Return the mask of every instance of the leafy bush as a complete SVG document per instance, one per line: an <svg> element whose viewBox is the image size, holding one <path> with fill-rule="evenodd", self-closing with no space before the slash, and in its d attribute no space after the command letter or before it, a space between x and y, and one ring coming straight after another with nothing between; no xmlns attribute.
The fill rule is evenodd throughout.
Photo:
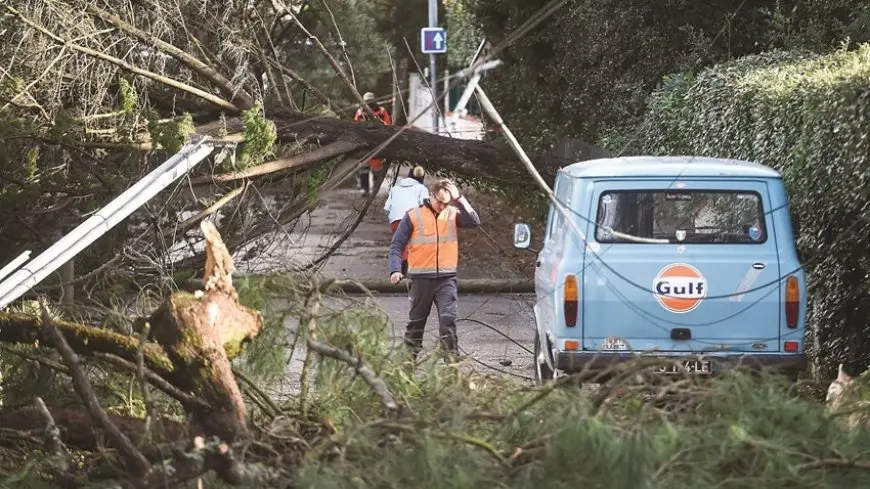
<svg viewBox="0 0 870 489"><path fill-rule="evenodd" d="M703 2L680 0L570 0L550 18L498 55L505 65L486 74L483 86L503 117L522 143L532 147L548 149L555 139L564 135L580 138L591 143L599 143L601 137L634 126L644 109L644 102L664 74L709 66L736 57L777 48L785 49L804 48L819 52L835 49L845 38L855 42L870 42L870 29L866 28L869 10L865 0L776 0ZM549 0L476 0L474 12L483 34L494 43L498 43L521 24L539 12Z"/></svg>
<svg viewBox="0 0 870 489"><path fill-rule="evenodd" d="M868 480L870 473L843 461L862 452L869 435L863 429L848 433L824 414L821 404L799 398L786 390L786 382L773 376L759 379L744 375L729 376L707 384L685 385L668 402L644 403L640 391L611 396L612 402L601 402L601 394L570 387L551 390L527 389L505 378L448 376L449 367L440 367L418 376L418 384L403 397L410 402L413 417L398 421L364 419L339 427L339 432L320 452L330 449L336 456L315 459L301 469L296 487L338 488L393 487L471 488L476 487L532 488L537 487L663 488L848 487ZM605 391L613 394L613 386L605 386Z"/></svg>
<svg viewBox="0 0 870 489"><path fill-rule="evenodd" d="M644 154L678 154L734 158L759 162L782 171L790 196L790 206L802 225L798 243L804 265L808 268L812 298L810 316L815 361L827 377L839 361L855 369L870 365L870 344L865 339L868 333L870 258L870 224L865 219L870 200L870 44L853 51L842 50L829 55L779 51L747 57L702 71L696 76L673 76L651 97L647 113L632 152Z"/></svg>

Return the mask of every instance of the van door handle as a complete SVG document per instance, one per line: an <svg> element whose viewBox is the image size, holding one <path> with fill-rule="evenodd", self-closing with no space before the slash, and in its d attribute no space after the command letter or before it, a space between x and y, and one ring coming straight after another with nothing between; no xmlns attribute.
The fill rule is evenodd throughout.
<svg viewBox="0 0 870 489"><path fill-rule="evenodd" d="M540 267L541 266L541 262L542 261L538 260L536 262L536 267Z"/></svg>

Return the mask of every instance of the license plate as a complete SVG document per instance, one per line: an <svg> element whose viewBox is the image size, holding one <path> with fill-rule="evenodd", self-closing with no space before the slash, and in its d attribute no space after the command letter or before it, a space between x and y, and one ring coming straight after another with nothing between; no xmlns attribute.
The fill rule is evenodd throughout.
<svg viewBox="0 0 870 489"><path fill-rule="evenodd" d="M712 366L710 360L685 360L655 367L653 369L654 373L667 374L691 373L705 375L712 373Z"/></svg>

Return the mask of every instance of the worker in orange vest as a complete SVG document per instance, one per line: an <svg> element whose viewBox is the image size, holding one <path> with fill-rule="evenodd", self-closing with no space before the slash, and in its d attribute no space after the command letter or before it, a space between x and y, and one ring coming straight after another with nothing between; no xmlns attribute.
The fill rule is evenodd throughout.
<svg viewBox="0 0 870 489"><path fill-rule="evenodd" d="M376 178L383 170L384 162L381 158L373 158L361 166L359 172L359 181L364 196L368 196L370 192L370 170L375 173ZM377 117L386 125L392 125L392 120L388 111L375 100L375 95L371 92L366 92L363 97L363 100ZM369 117L364 108L359 107L354 115L354 121L361 122L368 121Z"/></svg>
<svg viewBox="0 0 870 489"><path fill-rule="evenodd" d="M440 346L451 357L458 358L458 340L455 321L458 311L458 296L457 275L459 255L458 228L477 228L481 219L452 181L446 179L437 181L430 189L430 197L421 205L408 211L402 219L392 238L389 257L390 281L395 284L404 278L402 271L402 252L407 248L407 275L411 280L409 292L411 303L404 341L415 360L421 349L425 325L434 302L438 310Z"/></svg>

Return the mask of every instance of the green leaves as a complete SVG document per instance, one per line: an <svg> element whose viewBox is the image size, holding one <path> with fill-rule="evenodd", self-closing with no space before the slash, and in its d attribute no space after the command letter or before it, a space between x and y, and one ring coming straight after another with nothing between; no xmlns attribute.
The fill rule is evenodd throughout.
<svg viewBox="0 0 870 489"><path fill-rule="evenodd" d="M261 163L271 154L277 138L276 128L273 122L269 121L264 114L263 105L262 101L258 101L251 109L243 112L243 120L245 131L245 142L240 150L239 163L242 169Z"/></svg>
<svg viewBox="0 0 870 489"><path fill-rule="evenodd" d="M155 146L162 149L171 154L177 153L195 132L195 128L191 114L185 113L181 116L162 120L154 118L149 118L148 129L152 140Z"/></svg>

